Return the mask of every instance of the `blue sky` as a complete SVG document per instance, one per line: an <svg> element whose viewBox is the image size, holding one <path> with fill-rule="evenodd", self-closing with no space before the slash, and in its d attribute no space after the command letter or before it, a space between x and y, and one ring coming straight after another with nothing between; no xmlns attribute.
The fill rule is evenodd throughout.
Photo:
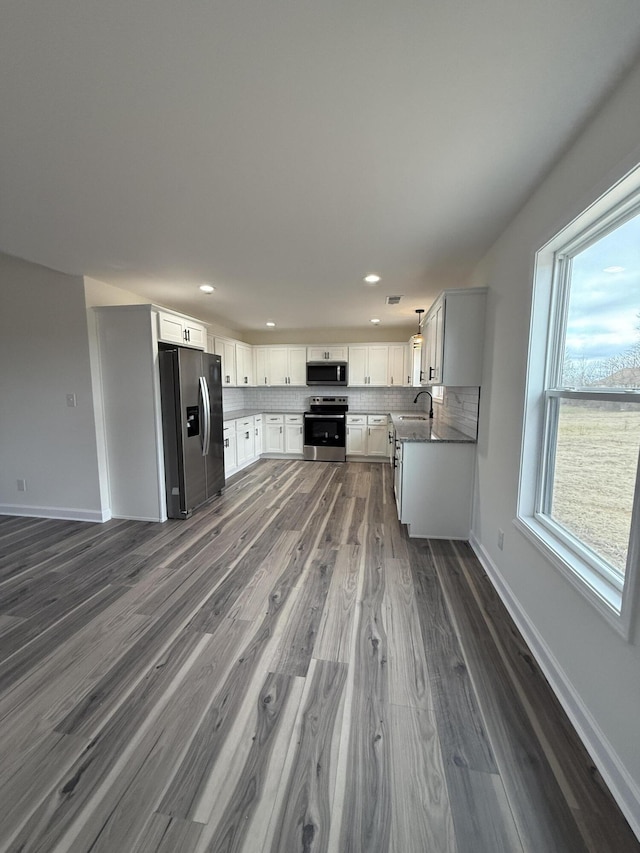
<svg viewBox="0 0 640 853"><path fill-rule="evenodd" d="M640 214L576 256L573 260L566 343L567 355L575 359L600 360L621 354L640 339L640 235ZM612 267L623 267L618 271L604 271Z"/></svg>

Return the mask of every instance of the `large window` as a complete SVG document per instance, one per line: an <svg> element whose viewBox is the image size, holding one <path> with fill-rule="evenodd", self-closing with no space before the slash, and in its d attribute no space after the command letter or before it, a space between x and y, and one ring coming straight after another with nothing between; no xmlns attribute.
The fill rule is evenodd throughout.
<svg viewBox="0 0 640 853"><path fill-rule="evenodd" d="M519 515L519 523L622 632L628 628L631 591L637 573L640 533L640 495L638 472L640 449L640 199L638 175L634 173L539 251L536 270Z"/></svg>

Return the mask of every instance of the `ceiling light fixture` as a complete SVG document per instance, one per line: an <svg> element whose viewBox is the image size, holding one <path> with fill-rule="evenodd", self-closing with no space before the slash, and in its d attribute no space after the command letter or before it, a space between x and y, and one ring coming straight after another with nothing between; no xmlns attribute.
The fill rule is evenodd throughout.
<svg viewBox="0 0 640 853"><path fill-rule="evenodd" d="M267 321L266 324L266 326L271 328L276 326L276 323L272 321Z"/></svg>
<svg viewBox="0 0 640 853"><path fill-rule="evenodd" d="M617 273L622 272L626 269L624 267L616 265L613 265L603 269L605 270L602 271L609 273Z"/></svg>
<svg viewBox="0 0 640 853"><path fill-rule="evenodd" d="M200 290L207 294L209 294L213 293L215 289L212 285L208 284L203 284L199 286Z"/></svg>
<svg viewBox="0 0 640 853"><path fill-rule="evenodd" d="M381 323L379 322L381 322L379 318L372 318L370 321L371 323L376 325Z"/></svg>
<svg viewBox="0 0 640 853"><path fill-rule="evenodd" d="M364 281L368 284L377 284L381 279L380 275L374 274L368 274L368 275L364 277Z"/></svg>
<svg viewBox="0 0 640 853"><path fill-rule="evenodd" d="M415 312L418 316L418 326L417 333L412 336L413 344L421 343L425 340L421 332L421 316L424 312L424 309L416 309Z"/></svg>

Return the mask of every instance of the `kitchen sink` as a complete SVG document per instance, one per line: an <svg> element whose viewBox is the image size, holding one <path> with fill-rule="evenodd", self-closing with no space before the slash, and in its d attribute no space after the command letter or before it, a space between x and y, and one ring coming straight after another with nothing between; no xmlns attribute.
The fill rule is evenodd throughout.
<svg viewBox="0 0 640 853"><path fill-rule="evenodd" d="M424 421L429 419L425 416L412 415L410 416L399 416L398 420L407 421L405 420L414 421Z"/></svg>

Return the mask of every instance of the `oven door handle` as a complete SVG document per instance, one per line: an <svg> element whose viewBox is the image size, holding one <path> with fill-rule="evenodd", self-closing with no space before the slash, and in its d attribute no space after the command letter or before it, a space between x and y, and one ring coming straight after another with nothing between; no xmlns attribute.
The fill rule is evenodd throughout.
<svg viewBox="0 0 640 853"><path fill-rule="evenodd" d="M316 414L304 413L304 420L311 419L345 419L346 416L343 414Z"/></svg>

